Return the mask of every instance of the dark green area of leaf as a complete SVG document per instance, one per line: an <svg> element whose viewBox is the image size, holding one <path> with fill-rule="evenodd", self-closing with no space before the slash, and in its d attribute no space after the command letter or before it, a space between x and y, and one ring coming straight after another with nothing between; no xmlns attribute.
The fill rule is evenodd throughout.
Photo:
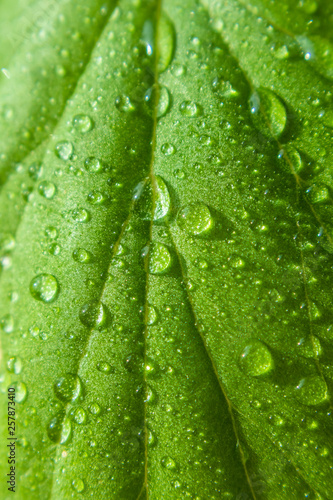
<svg viewBox="0 0 333 500"><path fill-rule="evenodd" d="M12 33L9 42L1 44L0 117L0 259L1 267L0 310L2 361L0 419L2 442L7 441L7 388L15 387L17 408L17 498L34 500L82 498L137 500L182 499L330 499L333 488L332 427L331 419L333 314L332 308L333 250L332 145L333 107L332 3L312 0L292 1L191 0L95 2L51 1L47 8L41 1L20 1L15 16L7 0L0 4L4 34ZM0 447L1 498L7 500L7 449Z"/></svg>

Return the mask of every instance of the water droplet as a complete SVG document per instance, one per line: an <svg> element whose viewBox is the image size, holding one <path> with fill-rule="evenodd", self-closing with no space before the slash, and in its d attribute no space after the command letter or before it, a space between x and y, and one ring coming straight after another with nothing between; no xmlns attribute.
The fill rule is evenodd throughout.
<svg viewBox="0 0 333 500"><path fill-rule="evenodd" d="M101 373L108 374L109 374L114 371L113 370L110 364L104 361L105 362L100 362L97 364L97 368Z"/></svg>
<svg viewBox="0 0 333 500"><path fill-rule="evenodd" d="M102 161L95 157L89 157L85 159L84 165L88 172L93 173L98 173L102 171L103 167Z"/></svg>
<svg viewBox="0 0 333 500"><path fill-rule="evenodd" d="M86 413L85 411L81 406L77 407L74 413L74 419L76 423L80 425L85 424L86 420Z"/></svg>
<svg viewBox="0 0 333 500"><path fill-rule="evenodd" d="M84 482L79 478L75 478L72 482L72 486L75 491L79 493L83 492L84 490Z"/></svg>
<svg viewBox="0 0 333 500"><path fill-rule="evenodd" d="M22 403L26 400L27 396L27 387L25 383L23 382L15 382L9 386L15 388L15 401L18 403Z"/></svg>
<svg viewBox="0 0 333 500"><path fill-rule="evenodd" d="M141 41L143 42L146 47L146 53L149 57L153 54L154 40L154 25L150 19L149 19L144 22L144 23L142 31Z"/></svg>
<svg viewBox="0 0 333 500"><path fill-rule="evenodd" d="M169 109L171 101L170 94L168 90L165 86L159 86L158 90L159 92L159 98L156 111L156 117L159 118L165 116ZM156 98L156 86L152 86L146 93L144 98L147 112L151 115L153 115Z"/></svg>
<svg viewBox="0 0 333 500"><path fill-rule="evenodd" d="M20 358L16 356L12 356L14 357L10 357L7 361L7 370L11 373L19 374L21 372L22 368L22 362Z"/></svg>
<svg viewBox="0 0 333 500"><path fill-rule="evenodd" d="M90 131L93 127L93 123L91 119L88 115L80 114L81 115L76 115L73 120L73 125L75 130L81 133L86 133Z"/></svg>
<svg viewBox="0 0 333 500"><path fill-rule="evenodd" d="M88 194L87 200L90 204L95 205L99 205L103 204L106 200L107 199L105 195L99 191L95 191L95 190Z"/></svg>
<svg viewBox="0 0 333 500"><path fill-rule="evenodd" d="M128 113L136 111L136 107L132 101L131 101L129 96L123 95L119 95L115 100L115 105L118 110L122 112Z"/></svg>
<svg viewBox="0 0 333 500"><path fill-rule="evenodd" d="M71 436L72 430L72 426L71 422L69 418L65 418L62 424L60 442L60 444L64 444L68 442Z"/></svg>
<svg viewBox="0 0 333 500"><path fill-rule="evenodd" d="M201 115L202 113L202 109L200 105L192 101L186 100L181 103L179 108L182 115L190 117L196 117Z"/></svg>
<svg viewBox="0 0 333 500"><path fill-rule="evenodd" d="M33 298L41 301L45 303L49 303L54 301L57 297L59 292L59 287L57 279L53 275L44 273L36 276L31 280L30 285L30 292Z"/></svg>
<svg viewBox="0 0 333 500"><path fill-rule="evenodd" d="M331 198L330 196L330 192L329 187L323 184L315 184L306 190L306 192L311 203L315 204L324 203L328 202Z"/></svg>
<svg viewBox="0 0 333 500"><path fill-rule="evenodd" d="M165 156L169 156L173 155L176 151L175 147L172 144L168 143L164 143L161 147L161 151Z"/></svg>
<svg viewBox="0 0 333 500"><path fill-rule="evenodd" d="M159 20L158 33L158 72L160 73L166 70L170 63L173 57L174 50L175 44L175 32L174 27L170 19L163 13L162 14Z"/></svg>
<svg viewBox="0 0 333 500"><path fill-rule="evenodd" d="M228 258L229 265L234 269L240 269L245 267L246 266L246 262L245 261L242 257L235 255L232 256Z"/></svg>
<svg viewBox="0 0 333 500"><path fill-rule="evenodd" d="M52 226L47 226L45 230L45 234L48 238L53 239L57 238L58 234L57 230L56 228Z"/></svg>
<svg viewBox="0 0 333 500"><path fill-rule="evenodd" d="M39 184L38 189L39 194L47 199L52 199L54 196L56 191L56 187L52 182L46 181L44 181Z"/></svg>
<svg viewBox="0 0 333 500"><path fill-rule="evenodd" d="M78 208L73 211L73 220L76 222L88 222L90 219L90 215L88 211L84 208L80 207L81 208Z"/></svg>
<svg viewBox="0 0 333 500"><path fill-rule="evenodd" d="M301 355L307 358L311 358L318 357L322 354L322 349L320 341L316 336L310 336L312 337L304 338L300 339L297 344L299 346Z"/></svg>
<svg viewBox="0 0 333 500"><path fill-rule="evenodd" d="M82 387L81 382L79 377L71 373L66 373L63 377L59 378L55 383L53 387L55 395L61 400L65 402L75 401L80 395L82 391Z"/></svg>
<svg viewBox="0 0 333 500"><path fill-rule="evenodd" d="M170 470L176 470L177 468L176 462L170 457L164 457L161 461L162 466L167 469Z"/></svg>
<svg viewBox="0 0 333 500"><path fill-rule="evenodd" d="M86 326L93 328L100 328L104 327L107 323L109 314L106 306L102 303L98 303L97 301L93 301L83 306L80 311L79 314L80 321Z"/></svg>
<svg viewBox="0 0 333 500"><path fill-rule="evenodd" d="M96 402L92 402L89 406L89 410L91 414L95 415L99 415L101 411L101 409L98 403Z"/></svg>
<svg viewBox="0 0 333 500"><path fill-rule="evenodd" d="M30 177L33 181L37 181L40 176L41 176L42 170L42 165L38 163L33 163L29 166L28 171L28 173Z"/></svg>
<svg viewBox="0 0 333 500"><path fill-rule="evenodd" d="M298 174L302 169L304 165L300 154L297 149L289 145L285 145L279 153L278 157L284 170L289 173Z"/></svg>
<svg viewBox="0 0 333 500"><path fill-rule="evenodd" d="M169 251L166 246L160 243L152 243L149 252L149 272L152 274L163 274L168 271L171 265L172 259Z"/></svg>
<svg viewBox="0 0 333 500"><path fill-rule="evenodd" d="M83 263L89 263L91 260L92 254L86 250L82 248L78 248L73 251L73 257L76 262Z"/></svg>
<svg viewBox="0 0 333 500"><path fill-rule="evenodd" d="M206 205L200 202L187 205L179 210L177 217L177 223L180 229L185 231L190 234L195 236L204 235L211 231L214 225L213 219L209 209Z"/></svg>
<svg viewBox="0 0 333 500"><path fill-rule="evenodd" d="M150 326L154 325L156 323L157 319L157 313L155 307L150 305L148 306L147 317L147 324Z"/></svg>
<svg viewBox="0 0 333 500"><path fill-rule="evenodd" d="M328 391L326 383L319 375L312 375L302 379L298 384L296 388L296 396L299 401L303 404L310 406L320 405L328 400Z"/></svg>
<svg viewBox="0 0 333 500"><path fill-rule="evenodd" d="M2 330L7 333L12 333L14 329L14 320L12 315L8 314L4 316L3 316L0 321L0 325Z"/></svg>
<svg viewBox="0 0 333 500"><path fill-rule="evenodd" d="M253 121L255 126L265 135L269 137L279 137L285 129L287 121L286 109L280 98L274 93L267 89L261 88L250 97L250 107Z"/></svg>
<svg viewBox="0 0 333 500"><path fill-rule="evenodd" d="M63 160L66 161L70 159L74 151L73 144L68 141L61 141L56 144L55 151L58 157Z"/></svg>
<svg viewBox="0 0 333 500"><path fill-rule="evenodd" d="M52 243L48 248L49 253L54 256L59 255L59 254L61 250L61 246L56 243Z"/></svg>
<svg viewBox="0 0 333 500"><path fill-rule="evenodd" d="M64 410L60 410L56 415L52 417L48 423L46 428L48 437L52 442L59 443L61 439L62 429L62 424L65 414Z"/></svg>
<svg viewBox="0 0 333 500"><path fill-rule="evenodd" d="M251 376L260 376L266 374L271 371L274 367L274 362L271 354L266 345L261 342L257 340L253 340L245 346L241 353L239 360L240 366L243 371L247 374Z"/></svg>
<svg viewBox="0 0 333 500"><path fill-rule="evenodd" d="M154 178L153 184L155 193L155 203L153 219L155 221L163 219L169 212L171 203L168 189L164 181L159 175ZM153 203L153 190L151 182L139 183L134 190L133 199L138 201L137 206L140 214L140 218L144 220L151 220Z"/></svg>

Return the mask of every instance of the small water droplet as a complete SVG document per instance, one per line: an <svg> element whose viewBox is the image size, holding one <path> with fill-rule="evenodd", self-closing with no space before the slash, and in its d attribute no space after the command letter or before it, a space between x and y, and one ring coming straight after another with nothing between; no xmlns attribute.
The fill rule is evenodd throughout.
<svg viewBox="0 0 333 500"><path fill-rule="evenodd" d="M104 194L99 191L94 190L88 194L87 200L90 204L95 205L99 205L104 204L107 198Z"/></svg>
<svg viewBox="0 0 333 500"><path fill-rule="evenodd" d="M67 141L61 141L56 144L55 151L58 157L63 160L66 161L70 159L74 151L73 145L71 142Z"/></svg>
<svg viewBox="0 0 333 500"><path fill-rule="evenodd" d="M46 428L48 437L52 442L59 443L61 439L62 429L62 425L64 418L65 414L64 410L59 410L57 414L50 419L48 423Z"/></svg>
<svg viewBox="0 0 333 500"><path fill-rule="evenodd" d="M88 222L90 219L90 215L88 211L84 208L80 207L73 211L73 220L76 222Z"/></svg>
<svg viewBox="0 0 333 500"><path fill-rule="evenodd" d="M66 373L63 377L59 378L55 383L53 387L55 395L62 401L66 402L75 401L80 395L82 391L82 385L79 377L71 373Z"/></svg>
<svg viewBox="0 0 333 500"><path fill-rule="evenodd" d="M72 431L72 424L69 418L65 418L62 424L61 435L60 440L60 444L64 444L68 442L70 439Z"/></svg>
<svg viewBox="0 0 333 500"><path fill-rule="evenodd" d="M57 238L58 234L58 232L56 228L52 226L47 226L45 230L45 234L48 238L53 239Z"/></svg>
<svg viewBox="0 0 333 500"><path fill-rule="evenodd" d="M14 319L12 315L8 314L4 316L3 316L0 321L0 325L2 330L7 333L12 333L14 329Z"/></svg>
<svg viewBox="0 0 333 500"><path fill-rule="evenodd" d="M148 307L147 318L147 324L150 326L154 325L156 323L157 319L157 314L156 310L154 306L149 305Z"/></svg>
<svg viewBox="0 0 333 500"><path fill-rule="evenodd" d="M118 110L122 112L129 113L133 112L136 110L136 106L134 104L131 100L129 96L123 95L119 95L115 100L115 105Z"/></svg>
<svg viewBox="0 0 333 500"><path fill-rule="evenodd" d="M274 362L271 354L265 344L258 340L253 340L245 346L241 353L239 360L240 366L243 371L247 374L251 376L260 376L269 373L274 367Z"/></svg>
<svg viewBox="0 0 333 500"><path fill-rule="evenodd" d="M40 183L38 187L38 191L40 195L47 199L52 199L54 196L56 191L56 187L52 182L46 181L44 181Z"/></svg>
<svg viewBox="0 0 333 500"><path fill-rule="evenodd" d="M322 349L320 341L317 337L312 335L312 336L306 338L302 338L298 341L297 345L299 346L300 354L307 358L311 358L318 357L322 354Z"/></svg>
<svg viewBox="0 0 333 500"><path fill-rule="evenodd" d="M113 370L111 366L108 362L104 361L105 362L100 362L97 364L97 368L101 373L108 374L109 374L114 371Z"/></svg>
<svg viewBox="0 0 333 500"><path fill-rule="evenodd" d="M42 165L39 163L34 162L34 163L31 164L28 169L28 173L31 179L35 181L37 181L40 176L41 176L42 170Z"/></svg>
<svg viewBox="0 0 333 500"><path fill-rule="evenodd" d="M52 243L48 248L48 250L50 254L55 256L60 254L61 248L57 243Z"/></svg>
<svg viewBox="0 0 333 500"><path fill-rule="evenodd" d="M76 262L83 263L89 263L91 260L92 254L86 250L82 248L78 248L73 251L73 257Z"/></svg>
<svg viewBox="0 0 333 500"><path fill-rule="evenodd" d="M328 391L326 383L323 378L318 375L312 375L302 379L298 384L296 388L296 396L299 401L303 404L309 406L314 406L322 404L328 400Z"/></svg>
<svg viewBox="0 0 333 500"><path fill-rule="evenodd" d="M149 272L152 274L163 274L168 271L171 265L172 259L169 251L167 247L160 243L152 243L149 250Z"/></svg>
<svg viewBox="0 0 333 500"><path fill-rule="evenodd" d="M88 172L93 173L98 173L102 171L103 169L103 165L100 159L99 159L95 157L89 157L85 159L84 165Z"/></svg>
<svg viewBox="0 0 333 500"><path fill-rule="evenodd" d="M94 301L84 305L81 309L79 313L79 317L82 324L91 328L100 328L104 327L107 323L109 314L106 307L103 303L99 303L96 301Z"/></svg>
<svg viewBox="0 0 333 500"><path fill-rule="evenodd" d="M173 24L163 11L161 17L160 15L158 30L158 72L161 73L166 70L170 63L173 57L174 50L175 44L175 32Z"/></svg>
<svg viewBox="0 0 333 500"><path fill-rule="evenodd" d="M287 116L286 109L283 103L277 95L268 89L261 88L250 97L250 108L253 121L255 126L265 135L269 137L279 137L285 129L287 121Z"/></svg>
<svg viewBox="0 0 333 500"><path fill-rule="evenodd" d="M329 187L324 184L313 184L311 187L306 190L306 192L311 203L316 204L325 203L329 201L331 199Z"/></svg>
<svg viewBox="0 0 333 500"><path fill-rule="evenodd" d="M57 280L54 275L44 273L36 276L31 280L30 285L30 292L33 298L41 301L45 303L49 303L54 301L57 297L59 292L59 285Z"/></svg>
<svg viewBox="0 0 333 500"><path fill-rule="evenodd" d="M156 111L156 118L160 118L166 115L170 107L171 99L169 91L165 86L159 86L158 90L159 94L159 98ZM156 90L157 92L156 86L152 86L146 93L144 98L147 112L152 116L154 112L154 108L156 100Z"/></svg>
<svg viewBox="0 0 333 500"><path fill-rule="evenodd" d="M290 145L285 145L279 153L278 157L283 168L289 173L297 174L301 171L304 165L300 154L297 149Z"/></svg>
<svg viewBox="0 0 333 500"><path fill-rule="evenodd" d="M72 487L76 492L80 493L84 491L85 485L84 487L84 482L79 478L75 478L72 482Z"/></svg>
<svg viewBox="0 0 333 500"><path fill-rule="evenodd" d="M179 108L182 115L189 117L196 117L201 115L202 113L202 109L200 105L192 101L186 100L181 103Z"/></svg>
<svg viewBox="0 0 333 500"><path fill-rule="evenodd" d="M85 410L81 407L80 406L76 408L74 414L74 419L76 423L80 425L85 424L86 420L86 414Z"/></svg>
<svg viewBox="0 0 333 500"><path fill-rule="evenodd" d="M204 235L211 231L214 225L214 221L210 212L209 208L204 204L200 202L198 202L187 205L179 210L177 217L177 223L180 229L185 231L190 234L194 236L199 236Z"/></svg>
<svg viewBox="0 0 333 500"><path fill-rule="evenodd" d="M88 115L80 114L81 115L76 115L73 120L73 126L75 130L83 134L89 132L93 127L93 123L91 119Z"/></svg>
<svg viewBox="0 0 333 500"><path fill-rule="evenodd" d="M161 152L166 156L170 156L174 154L175 154L176 150L174 146L172 144L168 143L164 143L161 147Z"/></svg>
<svg viewBox="0 0 333 500"><path fill-rule="evenodd" d="M27 387L25 383L23 382L15 382L9 386L15 388L15 401L18 403L22 403L26 400L27 396Z"/></svg>
<svg viewBox="0 0 333 500"><path fill-rule="evenodd" d="M175 461L170 457L163 457L161 461L162 466L167 469L172 471L177 469L177 465Z"/></svg>
<svg viewBox="0 0 333 500"><path fill-rule="evenodd" d="M20 358L16 356L11 356L7 361L7 370L11 373L19 374L21 372L22 368L22 362Z"/></svg>
<svg viewBox="0 0 333 500"><path fill-rule="evenodd" d="M95 415L99 415L101 411L101 409L98 403L96 402L92 402L89 406L89 410L91 414Z"/></svg>

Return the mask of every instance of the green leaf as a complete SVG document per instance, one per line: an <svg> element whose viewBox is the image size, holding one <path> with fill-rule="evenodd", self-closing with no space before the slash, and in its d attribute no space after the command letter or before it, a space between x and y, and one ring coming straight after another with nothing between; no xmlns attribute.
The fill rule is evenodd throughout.
<svg viewBox="0 0 333 500"><path fill-rule="evenodd" d="M0 158L1 267L0 308L2 359L1 382L1 489L4 499L10 498L7 410L8 388L16 389L16 498L35 500L73 498L128 499L330 499L332 489L332 284L333 273L332 130L333 124L331 3L306 0L299 2L195 0L92 2L86 0L83 5L66 0L45 5L40 2L20 2L16 19L8 2L0 3L6 30L24 39L1 45Z"/></svg>

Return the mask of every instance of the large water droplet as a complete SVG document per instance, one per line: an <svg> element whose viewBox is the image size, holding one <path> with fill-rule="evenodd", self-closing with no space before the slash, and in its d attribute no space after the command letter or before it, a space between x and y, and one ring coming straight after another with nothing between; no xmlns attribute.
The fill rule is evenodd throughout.
<svg viewBox="0 0 333 500"><path fill-rule="evenodd" d="M71 373L67 373L62 377L57 380L54 385L54 392L57 397L61 400L65 402L75 401L80 395L82 391L82 386L79 377Z"/></svg>
<svg viewBox="0 0 333 500"><path fill-rule="evenodd" d="M154 306L149 305L148 307L147 316L147 324L150 326L154 325L156 323L157 319L157 314L156 310Z"/></svg>
<svg viewBox="0 0 333 500"><path fill-rule="evenodd" d="M179 210L177 217L177 223L180 229L185 231L190 234L195 236L199 236L204 235L211 231L214 225L214 221L210 212L209 208L204 204L200 202L187 205Z"/></svg>
<svg viewBox="0 0 333 500"><path fill-rule="evenodd" d="M57 280L54 275L44 273L36 276L31 280L30 285L30 292L33 298L41 301L45 303L49 303L54 301L57 297L59 292L59 285Z"/></svg>
<svg viewBox="0 0 333 500"><path fill-rule="evenodd" d="M155 85L146 92L144 99L145 101L145 106L148 114L153 115L156 99L156 93L158 89L158 101L156 112L156 118L160 118L168 112L170 105L171 100L169 90L164 86L159 86L157 90Z"/></svg>
<svg viewBox="0 0 333 500"><path fill-rule="evenodd" d="M152 217L153 197L153 190L154 188L155 205L153 219L155 221L163 219L169 212L171 203L168 189L164 181L159 175L154 178L153 184L149 181L137 185L134 191L133 198L135 200L139 200L137 205L141 219L150 221Z"/></svg>
<svg viewBox="0 0 333 500"><path fill-rule="evenodd" d="M326 383L323 378L318 375L312 375L302 379L298 384L296 388L296 396L299 401L303 404L310 406L314 406L322 404L328 400L328 391Z"/></svg>
<svg viewBox="0 0 333 500"><path fill-rule="evenodd" d="M89 406L89 410L91 414L95 415L99 415L101 411L100 405L96 402L92 402Z"/></svg>
<svg viewBox="0 0 333 500"><path fill-rule="evenodd" d="M72 482L72 487L76 492L80 493L84 491L84 482L79 478L75 478Z"/></svg>
<svg viewBox="0 0 333 500"><path fill-rule="evenodd" d="M158 33L158 53L159 57L158 62L158 72L160 73L166 70L170 63L172 59L174 51L175 45L175 32L173 24L169 18L163 13L162 14L159 20Z"/></svg>
<svg viewBox="0 0 333 500"><path fill-rule="evenodd" d="M176 150L174 146L172 144L168 143L164 143L161 147L161 152L166 156L170 156L174 154L175 154Z"/></svg>
<svg viewBox="0 0 333 500"><path fill-rule="evenodd" d="M324 184L321 184L317 183L319 184L314 184L309 188L306 191L306 192L311 203L316 204L325 203L331 200L329 187Z"/></svg>
<svg viewBox="0 0 333 500"><path fill-rule="evenodd" d="M109 314L106 306L102 303L98 303L97 301L93 301L84 305L81 309L79 313L79 317L81 322L86 326L93 328L100 328L104 327L107 323Z"/></svg>
<svg viewBox="0 0 333 500"><path fill-rule="evenodd" d="M83 263L88 263L91 261L91 257L92 257L91 253L86 250L82 248L78 248L73 251L73 257L76 262Z"/></svg>
<svg viewBox="0 0 333 500"><path fill-rule="evenodd" d="M168 271L171 265L172 259L169 251L166 246L160 243L152 243L149 252L149 272L152 274L163 274Z"/></svg>
<svg viewBox="0 0 333 500"><path fill-rule="evenodd" d="M15 388L15 401L18 403L22 403L26 400L27 396L27 387L25 383L23 382L15 382L9 386Z"/></svg>
<svg viewBox="0 0 333 500"><path fill-rule="evenodd" d="M242 351L239 360L240 366L242 370L251 376L260 376L266 374L271 371L274 367L274 362L271 354L266 345L261 342L257 340L253 340L246 345Z"/></svg>
<svg viewBox="0 0 333 500"><path fill-rule="evenodd" d="M136 108L135 104L131 101L130 97L125 95L119 95L115 100L115 105L118 110L127 113L135 112Z"/></svg>
<svg viewBox="0 0 333 500"><path fill-rule="evenodd" d="M299 346L300 354L307 358L311 358L318 357L322 354L322 349L320 341L317 337L312 335L311 337L303 338L298 341L297 345Z"/></svg>
<svg viewBox="0 0 333 500"><path fill-rule="evenodd" d="M100 191L94 190L89 193L87 199L88 202L93 205L102 205L107 199L107 197L102 193Z"/></svg>
<svg viewBox="0 0 333 500"><path fill-rule="evenodd" d="M85 423L86 421L86 414L85 410L81 407L77 407L74 413L74 419L77 424L81 425Z"/></svg>
<svg viewBox="0 0 333 500"><path fill-rule="evenodd" d="M256 127L265 135L269 137L279 137L285 129L287 121L287 116L286 109L284 105L277 95L270 90L261 88L250 97L250 107L253 121Z"/></svg>
<svg viewBox="0 0 333 500"><path fill-rule="evenodd" d="M84 208L80 207L73 211L73 220L76 222L88 222L90 219L90 215L88 211Z"/></svg>
<svg viewBox="0 0 333 500"><path fill-rule="evenodd" d="M60 440L60 444L64 444L68 442L71 436L72 430L72 424L69 418L65 418L62 424Z"/></svg>
<svg viewBox="0 0 333 500"><path fill-rule="evenodd" d="M76 115L73 120L73 126L75 130L81 133L86 133L92 129L93 127L93 123L91 119L88 115L80 114L81 115Z"/></svg>
<svg viewBox="0 0 333 500"><path fill-rule="evenodd" d="M61 439L62 429L62 425L65 414L64 410L60 410L56 415L52 417L48 423L46 428L48 437L52 442L59 443Z"/></svg>
<svg viewBox="0 0 333 500"><path fill-rule="evenodd" d="M58 157L65 161L69 160L74 151L73 144L68 141L61 141L56 144L55 151Z"/></svg>
<svg viewBox="0 0 333 500"><path fill-rule="evenodd" d="M302 169L304 165L300 154L297 149L290 145L285 145L279 153L278 157L283 168L287 172L291 174L298 174Z"/></svg>
<svg viewBox="0 0 333 500"><path fill-rule="evenodd" d="M52 199L54 196L56 191L56 187L52 182L46 181L44 181L39 184L38 189L39 194L47 199Z"/></svg>

